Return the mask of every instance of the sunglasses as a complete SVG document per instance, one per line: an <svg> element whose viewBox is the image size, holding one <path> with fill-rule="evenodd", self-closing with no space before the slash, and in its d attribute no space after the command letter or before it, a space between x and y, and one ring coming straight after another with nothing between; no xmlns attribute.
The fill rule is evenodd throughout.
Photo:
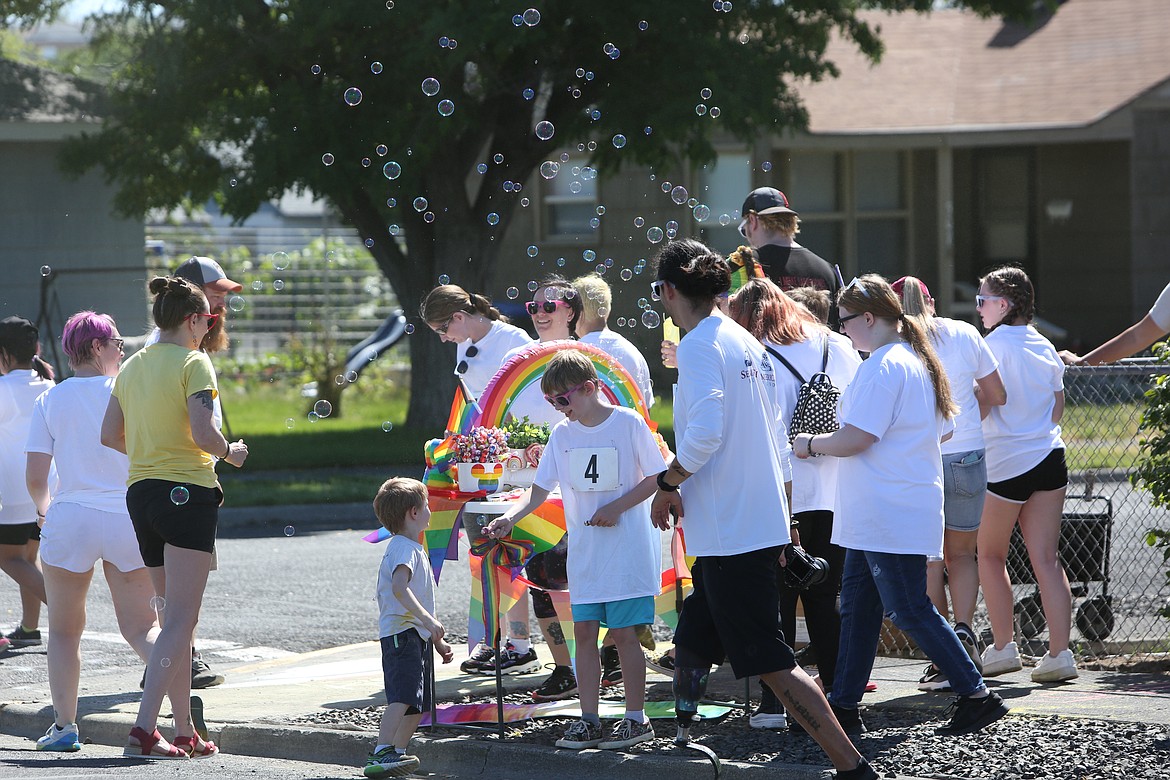
<svg viewBox="0 0 1170 780"><path fill-rule="evenodd" d="M546 400L555 407L560 408L568 406L570 402L570 395L580 389L593 380L586 380L586 381L571 389L561 394L554 396L544 395Z"/></svg>
<svg viewBox="0 0 1170 780"><path fill-rule="evenodd" d="M442 335L446 335L449 328L453 321L453 314L443 325L433 328L436 333Z"/></svg>
<svg viewBox="0 0 1170 780"><path fill-rule="evenodd" d="M207 330L210 331L215 327L219 318L219 314L192 313L187 319L202 317L207 318Z"/></svg>
<svg viewBox="0 0 1170 780"><path fill-rule="evenodd" d="M741 236L746 239L748 237L747 234L748 217L746 215L740 222L738 226L738 231Z"/></svg>
<svg viewBox="0 0 1170 780"><path fill-rule="evenodd" d="M474 345L468 347L465 353L466 359L460 361L455 368L455 374L460 375L465 374L469 368L468 359L472 359L478 355L479 351L478 347Z"/></svg>
<svg viewBox="0 0 1170 780"><path fill-rule="evenodd" d="M1005 296L990 295L986 296L980 295L976 295L976 308L982 308L986 302L994 300L1006 300Z"/></svg>
<svg viewBox="0 0 1170 780"><path fill-rule="evenodd" d="M113 344L120 351L124 351L124 339L120 338L111 338L105 340L106 343Z"/></svg>
<svg viewBox="0 0 1170 780"><path fill-rule="evenodd" d="M653 298L656 300L661 300L663 290L665 285L670 284L665 280L656 280L650 285Z"/></svg>
<svg viewBox="0 0 1170 780"><path fill-rule="evenodd" d="M853 314L844 316L839 318L838 327L838 332L844 333L844 327L847 322L858 317L862 316L865 312L859 312Z"/></svg>
<svg viewBox="0 0 1170 780"><path fill-rule="evenodd" d="M543 302L531 301L526 303L526 309L529 315L536 315L542 308L545 313L551 314L555 312L558 306L570 306L565 301L545 301Z"/></svg>
<svg viewBox="0 0 1170 780"><path fill-rule="evenodd" d="M871 298L870 294L858 277L854 277L841 291L842 296L846 292L855 287L862 293L865 298Z"/></svg>

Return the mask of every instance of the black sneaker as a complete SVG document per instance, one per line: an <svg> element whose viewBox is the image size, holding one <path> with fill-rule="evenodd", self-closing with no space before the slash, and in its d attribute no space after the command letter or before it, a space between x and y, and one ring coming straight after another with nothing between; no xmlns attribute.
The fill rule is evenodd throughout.
<svg viewBox="0 0 1170 780"><path fill-rule="evenodd" d="M1008 708L996 693L991 692L985 697L977 699L969 697L957 697L948 709L948 714L953 714L948 724L936 729L936 733L943 735L963 735L978 731L993 723L1007 714Z"/></svg>
<svg viewBox="0 0 1170 780"><path fill-rule="evenodd" d="M770 696L761 700L760 704L749 718L749 723L752 728L761 729L783 729L787 727L787 718L783 707L776 698Z"/></svg>
<svg viewBox="0 0 1170 780"><path fill-rule="evenodd" d="M500 668L503 675L510 675L531 674L540 670L541 666L534 648L530 647L526 653L518 653L510 643L506 648L500 651ZM478 673L482 675L494 676L496 672L496 659L490 658L479 668Z"/></svg>
<svg viewBox="0 0 1170 780"><path fill-rule="evenodd" d="M918 689L923 691L938 692L951 691L951 686L945 673L934 664L930 664L926 668L918 683Z"/></svg>
<svg viewBox="0 0 1170 780"><path fill-rule="evenodd" d="M41 632L38 630L26 630L21 624L17 628L4 637L9 640L11 648L17 648L41 645L42 641Z"/></svg>
<svg viewBox="0 0 1170 780"><path fill-rule="evenodd" d="M849 770L829 770L822 774L823 780L877 780L880 776L872 767L864 757L861 757L859 764L853 769Z"/></svg>
<svg viewBox="0 0 1170 780"><path fill-rule="evenodd" d="M553 670L552 674L535 690L531 691L532 699L538 702L551 701L569 698L577 694L578 689L576 680L571 667L557 665Z"/></svg>
<svg viewBox="0 0 1170 780"><path fill-rule="evenodd" d="M623 677L620 661L619 654L616 647L612 646L603 646L600 651L601 663L601 686L608 687L621 684Z"/></svg>
<svg viewBox="0 0 1170 780"><path fill-rule="evenodd" d="M669 651L654 659L648 657L646 663L647 667L654 671L669 677L672 677L674 673L674 658L670 651Z"/></svg>
<svg viewBox="0 0 1170 780"><path fill-rule="evenodd" d="M801 666L817 666L817 658L815 648L812 644L807 644L794 652L794 657L797 663Z"/></svg>
<svg viewBox="0 0 1170 780"><path fill-rule="evenodd" d="M843 708L830 703L832 712L846 734L851 737L855 737L865 734L867 730L862 720L859 708ZM804 728L796 718L789 718L788 722L789 734L807 734Z"/></svg>
<svg viewBox="0 0 1170 780"><path fill-rule="evenodd" d="M191 664L191 688L194 690L203 689L220 685L226 680L223 675L213 672L208 665L204 662L199 654L193 654Z"/></svg>
<svg viewBox="0 0 1170 780"><path fill-rule="evenodd" d="M980 644L975 634L967 624L961 622L955 624L954 630L964 648L971 659L980 675L982 676L983 671L981 655L983 649L978 645Z"/></svg>
<svg viewBox="0 0 1170 780"><path fill-rule="evenodd" d="M479 672L484 666L491 661L494 655L494 651L492 647L480 641L475 647L467 659L460 664L461 671L470 674Z"/></svg>

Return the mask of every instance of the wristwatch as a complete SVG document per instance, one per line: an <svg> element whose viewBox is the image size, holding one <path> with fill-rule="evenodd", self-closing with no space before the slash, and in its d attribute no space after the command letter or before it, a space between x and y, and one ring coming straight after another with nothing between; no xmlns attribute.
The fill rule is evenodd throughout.
<svg viewBox="0 0 1170 780"><path fill-rule="evenodd" d="M671 485L665 482L664 477L667 472L663 471L657 475L656 482L659 489L666 492L677 492L679 488L675 485Z"/></svg>

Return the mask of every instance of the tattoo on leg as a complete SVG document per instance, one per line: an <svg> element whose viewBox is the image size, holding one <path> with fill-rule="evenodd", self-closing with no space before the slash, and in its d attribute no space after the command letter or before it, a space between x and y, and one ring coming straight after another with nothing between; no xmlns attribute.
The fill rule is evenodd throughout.
<svg viewBox="0 0 1170 780"><path fill-rule="evenodd" d="M790 712L796 714L807 723L807 729L810 733L821 730L821 725L818 719L810 713L808 709L795 698L791 689L785 688L781 693L785 706Z"/></svg>
<svg viewBox="0 0 1170 780"><path fill-rule="evenodd" d="M551 644L558 645L562 645L566 643L561 624L555 621L549 625L546 631L547 638L550 640Z"/></svg>
<svg viewBox="0 0 1170 780"><path fill-rule="evenodd" d="M527 639L529 636L529 628L527 623L520 621L509 621L509 633L512 638L519 639Z"/></svg>

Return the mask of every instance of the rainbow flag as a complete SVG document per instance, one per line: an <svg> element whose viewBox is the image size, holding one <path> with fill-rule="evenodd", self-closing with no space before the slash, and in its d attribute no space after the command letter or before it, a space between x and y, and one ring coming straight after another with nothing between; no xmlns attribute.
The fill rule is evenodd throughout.
<svg viewBox="0 0 1170 780"><path fill-rule="evenodd" d="M458 434L467 434L475 424L480 411L475 400L461 375L458 379L459 386L454 396L446 425L447 436Z"/></svg>
<svg viewBox="0 0 1170 780"><path fill-rule="evenodd" d="M461 518L464 500L456 497L460 495L455 491L428 490L428 504L432 513L429 527L420 534L419 541L426 550L431 564L435 581L439 582L444 560L458 560L458 531L462 523ZM378 543L389 538L391 534L384 528L380 528L363 537L364 541Z"/></svg>
<svg viewBox="0 0 1170 780"><path fill-rule="evenodd" d="M742 287L752 278L765 278L766 274L756 258L754 251L750 248L741 246L727 258L731 269L731 280L730 293L734 293Z"/></svg>

